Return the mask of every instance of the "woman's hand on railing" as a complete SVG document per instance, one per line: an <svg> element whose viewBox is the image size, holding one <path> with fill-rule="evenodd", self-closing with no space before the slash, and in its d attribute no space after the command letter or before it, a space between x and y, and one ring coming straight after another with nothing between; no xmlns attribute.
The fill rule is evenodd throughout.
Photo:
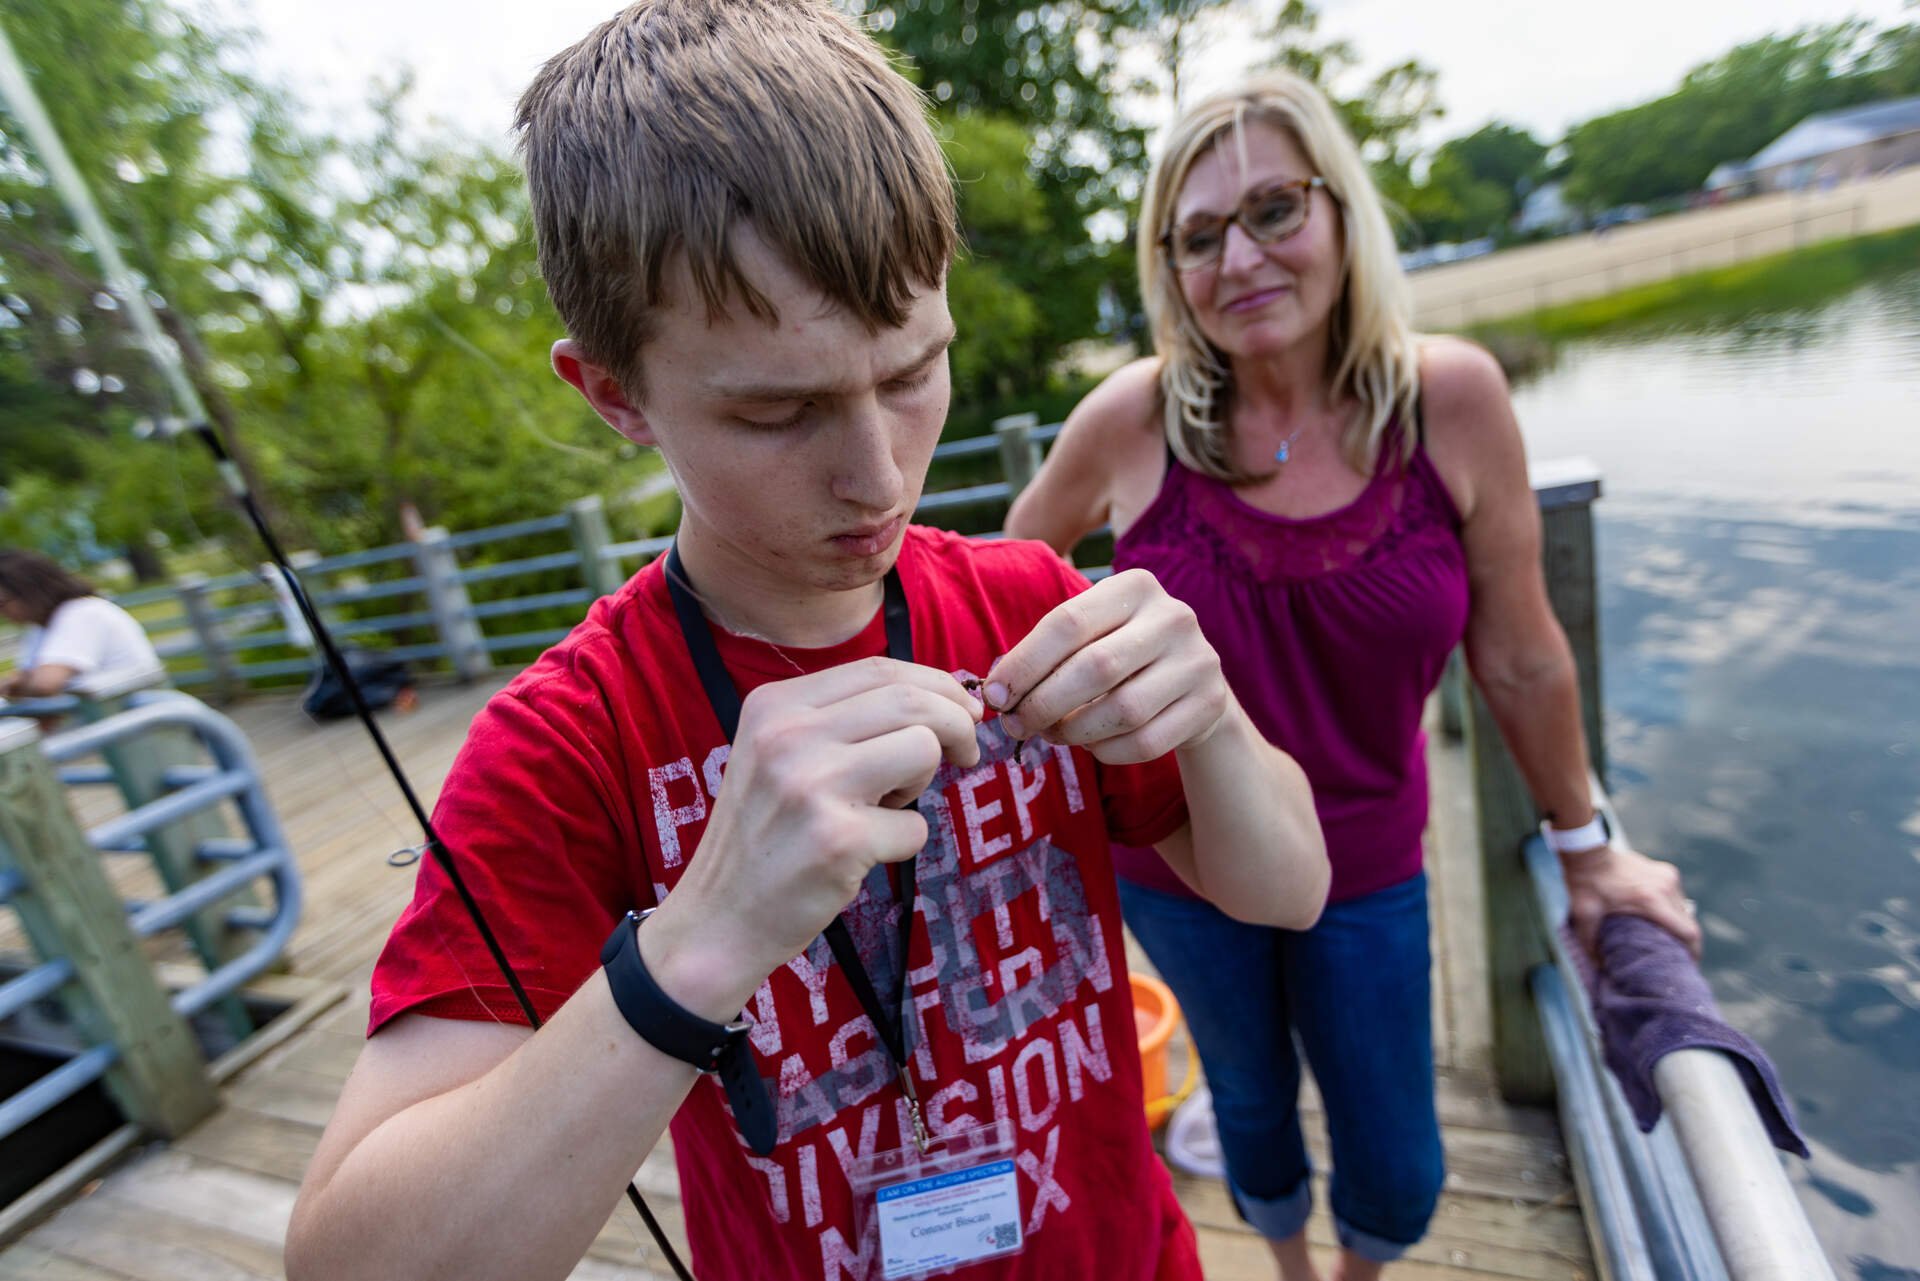
<svg viewBox="0 0 1920 1281"><path fill-rule="evenodd" d="M1684 895L1678 870L1668 862L1655 860L1617 841L1587 850L1562 854L1561 863L1569 897L1569 919L1582 946L1592 955L1596 949L1600 924L1607 915L1621 913L1643 917L1662 927L1686 945L1697 961L1701 955L1702 935L1691 900Z"/></svg>

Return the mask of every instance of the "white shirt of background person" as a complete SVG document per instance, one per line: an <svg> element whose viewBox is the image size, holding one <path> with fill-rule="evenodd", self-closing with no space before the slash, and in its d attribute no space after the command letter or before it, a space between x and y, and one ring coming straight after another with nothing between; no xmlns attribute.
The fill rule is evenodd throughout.
<svg viewBox="0 0 1920 1281"><path fill-rule="evenodd" d="M30 624L23 628L21 671L52 664L70 667L80 677L137 669L158 669L162 663L140 623L124 610L103 598L91 596L67 600L55 608L44 628Z"/></svg>

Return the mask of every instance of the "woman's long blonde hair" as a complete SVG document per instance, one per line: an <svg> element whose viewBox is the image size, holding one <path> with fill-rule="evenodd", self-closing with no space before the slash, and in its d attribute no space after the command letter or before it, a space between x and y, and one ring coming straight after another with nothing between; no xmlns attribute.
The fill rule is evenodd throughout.
<svg viewBox="0 0 1920 1281"><path fill-rule="evenodd" d="M1163 358L1160 381L1166 439L1178 460L1192 470L1234 484L1259 479L1235 463L1227 418L1233 388L1229 360L1200 331L1159 238L1169 230L1177 197L1194 163L1230 134L1240 143L1248 120L1283 129L1297 142L1342 212L1344 246L1341 289L1332 313L1327 375L1332 394L1357 400L1364 409L1343 431L1340 449L1351 465L1370 474L1395 414L1410 423L1418 396L1418 357L1410 294L1382 202L1354 142L1321 91L1289 72L1272 72L1195 104L1171 126L1162 152L1149 175L1139 228L1138 255L1141 289L1157 353ZM1397 440L1403 458L1410 458L1417 442L1409 430Z"/></svg>

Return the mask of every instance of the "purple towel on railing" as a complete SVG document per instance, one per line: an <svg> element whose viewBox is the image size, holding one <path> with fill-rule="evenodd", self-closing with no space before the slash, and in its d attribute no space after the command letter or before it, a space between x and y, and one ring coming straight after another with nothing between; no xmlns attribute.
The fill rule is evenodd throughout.
<svg viewBox="0 0 1920 1281"><path fill-rule="evenodd" d="M1640 917L1616 913L1602 922L1599 938L1600 969L1563 927L1568 950L1582 974L1608 1062L1643 1132L1651 1130L1660 1117L1661 1104L1653 1083L1654 1066L1668 1052L1699 1047L1723 1050L1732 1059L1776 1148L1805 1157L1810 1155L1769 1058L1757 1044L1722 1020L1707 982L1684 945L1660 927Z"/></svg>

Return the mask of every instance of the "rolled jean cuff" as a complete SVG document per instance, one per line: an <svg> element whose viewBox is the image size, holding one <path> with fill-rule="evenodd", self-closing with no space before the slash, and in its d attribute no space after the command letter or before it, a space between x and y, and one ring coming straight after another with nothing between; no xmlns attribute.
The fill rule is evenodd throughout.
<svg viewBox="0 0 1920 1281"><path fill-rule="evenodd" d="M1287 1240L1305 1229L1312 1210L1311 1174L1301 1178L1295 1190L1278 1198L1266 1199L1251 1196L1229 1181L1230 1190L1237 1209L1243 1219L1264 1237L1276 1241Z"/></svg>
<svg viewBox="0 0 1920 1281"><path fill-rule="evenodd" d="M1363 1231L1334 1215L1337 1237L1341 1247L1371 1262L1384 1265L1396 1261L1417 1242L1396 1242Z"/></svg>

